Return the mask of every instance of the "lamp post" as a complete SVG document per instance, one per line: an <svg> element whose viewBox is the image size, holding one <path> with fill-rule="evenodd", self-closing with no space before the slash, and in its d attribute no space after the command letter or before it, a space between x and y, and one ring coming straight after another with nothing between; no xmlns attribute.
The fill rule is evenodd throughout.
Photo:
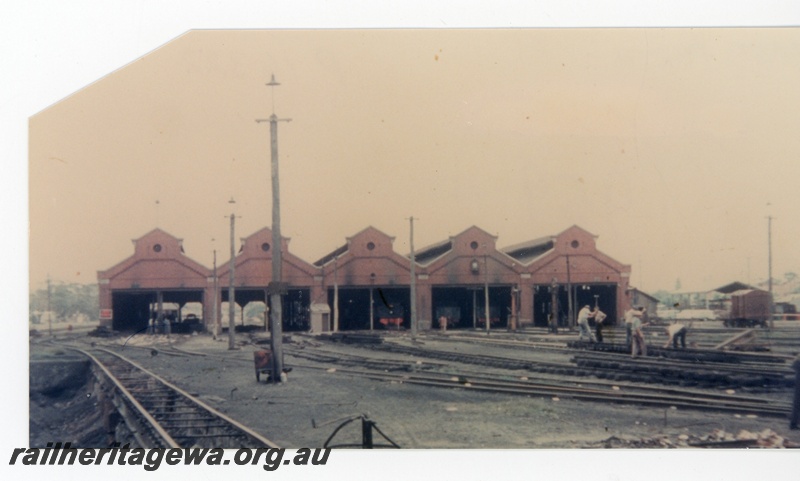
<svg viewBox="0 0 800 481"><path fill-rule="evenodd" d="M552 331L554 334L558 334L559 311L558 306L558 290L559 288L557 278L553 277L550 289L551 291L551 313Z"/></svg>
<svg viewBox="0 0 800 481"><path fill-rule="evenodd" d="M568 319L569 327L574 327L575 324L573 316L574 316L574 310L573 291L571 281L570 262L569 255L566 255L567 290L568 298Z"/></svg>
<svg viewBox="0 0 800 481"><path fill-rule="evenodd" d="M229 275L228 301L229 307L228 332L228 349L231 350L235 349L235 262L235 247L234 243L235 221L235 212L230 213L230 252ZM235 201L232 197L229 202L233 207Z"/></svg>
<svg viewBox="0 0 800 481"><path fill-rule="evenodd" d="M373 293L375 278L375 273L371 273L370 276L369 304L370 309L369 310L369 326L371 332L374 328L374 306Z"/></svg>
<svg viewBox="0 0 800 481"><path fill-rule="evenodd" d="M414 238L414 216L409 217L410 223L410 299L410 310L411 334L412 338L416 337L417 333L416 291L415 255L413 242Z"/></svg>
<svg viewBox="0 0 800 481"><path fill-rule="evenodd" d="M519 291L518 286L514 285L511 290L511 312L510 331L516 331L518 322L517 323L518 313L517 298Z"/></svg>
<svg viewBox="0 0 800 481"><path fill-rule="evenodd" d="M767 217L768 221L768 288L769 294L768 317L769 321L768 325L771 331L774 327L773 314L773 289L772 266L772 245L771 226L773 217L771 215Z"/></svg>
<svg viewBox="0 0 800 481"><path fill-rule="evenodd" d="M219 317L219 309L218 305L219 291L217 271L217 253L215 247L213 250L213 279L212 283L213 289L213 312L212 319L213 325L212 327L214 338L218 337L220 335L221 327Z"/></svg>
<svg viewBox="0 0 800 481"><path fill-rule="evenodd" d="M48 324L48 328L49 336L51 337L53 336L52 325L51 298L51 282L50 277L48 274L47 283L47 308Z"/></svg>
<svg viewBox="0 0 800 481"><path fill-rule="evenodd" d="M491 318L490 313L489 290L489 285L488 281L489 277L488 270L488 253L487 251L488 247L484 243L484 283L485 305L485 311L486 333L489 334L490 332L490 326Z"/></svg>
<svg viewBox="0 0 800 481"><path fill-rule="evenodd" d="M280 216L279 172L277 126L279 121L290 122L292 119L280 119L276 116L274 106L274 87L280 85L272 74L270 82L265 85L270 86L272 93L272 115L267 119L256 119L257 123L268 121L270 125L271 151L272 210L272 280L269 287L270 295L271 346L272 350L273 372L278 374L271 376L274 382L281 382L283 375L282 336L282 295L285 294L286 287L282 282L282 254Z"/></svg>
<svg viewBox="0 0 800 481"><path fill-rule="evenodd" d="M339 332L339 312L338 305L339 307L338 292L338 256L334 256L334 287L333 310L333 332Z"/></svg>

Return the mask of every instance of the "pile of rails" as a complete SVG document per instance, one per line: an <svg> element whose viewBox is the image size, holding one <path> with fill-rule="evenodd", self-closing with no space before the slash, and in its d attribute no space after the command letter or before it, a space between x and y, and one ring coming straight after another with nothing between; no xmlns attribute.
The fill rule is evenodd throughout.
<svg viewBox="0 0 800 481"><path fill-rule="evenodd" d="M569 346L593 352L575 355L571 360L580 368L592 370L597 377L623 381L650 382L691 387L758 390L790 387L794 385L793 372L787 364L785 358L772 355L697 349L669 349L653 347L648 348L648 357L634 359L628 358L628 348L623 344L575 342Z"/></svg>

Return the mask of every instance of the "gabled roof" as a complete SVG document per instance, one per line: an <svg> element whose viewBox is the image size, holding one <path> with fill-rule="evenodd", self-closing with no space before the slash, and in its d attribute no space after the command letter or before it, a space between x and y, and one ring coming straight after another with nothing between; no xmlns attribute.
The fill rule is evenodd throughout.
<svg viewBox="0 0 800 481"><path fill-rule="evenodd" d="M629 287L628 290L631 291L636 291L638 294L643 296L657 303L660 303L661 301L653 296L635 287Z"/></svg>
<svg viewBox="0 0 800 481"><path fill-rule="evenodd" d="M345 238L349 241L358 237L370 231L374 231L379 234L389 239L393 242L395 238L394 236L390 236L379 229L378 229L371 225L370 225L350 236Z"/></svg>
<svg viewBox="0 0 800 481"><path fill-rule="evenodd" d="M141 262L150 262L154 261L163 262L177 262L200 276L207 277L210 270L205 266L185 255L181 239L159 228L155 228L142 236L132 240L135 247L134 253L122 261L107 269L97 271L98 279L112 279L119 276ZM179 250L176 252L172 252L163 257L154 257L151 253L146 253L147 244L144 242L153 237L157 238L161 237L165 237L169 240L171 245L177 246Z"/></svg>
<svg viewBox="0 0 800 481"><path fill-rule="evenodd" d="M730 294L740 290L748 290L757 289L756 287L737 281L733 282L712 290L711 292L719 292L725 294Z"/></svg>
<svg viewBox="0 0 800 481"><path fill-rule="evenodd" d="M346 238L347 242L342 246L327 254L313 263L314 266L321 267L348 252L351 244L354 240L369 233L371 231L378 235L388 239L391 245L394 241L395 237L389 235L371 225Z"/></svg>
<svg viewBox="0 0 800 481"><path fill-rule="evenodd" d="M565 233L571 230L576 229L581 231L591 236L596 239L598 236L575 224L573 224L573 225L559 233L554 237L556 237L560 236Z"/></svg>
<svg viewBox="0 0 800 481"><path fill-rule="evenodd" d="M160 228L157 227L139 237L131 240L135 243L138 241L148 237L154 234L159 233L166 235L172 238L181 243L182 243L183 239L177 237L171 234Z"/></svg>
<svg viewBox="0 0 800 481"><path fill-rule="evenodd" d="M449 236L447 240L438 242L425 247L419 250L415 251L415 260L417 264L423 265L429 265L441 258L451 251L456 240L469 232L474 230L495 240L496 242L497 236L496 236L474 225L473 225L455 235ZM410 259L410 253L405 256Z"/></svg>
<svg viewBox="0 0 800 481"><path fill-rule="evenodd" d="M181 253L185 253L183 246L183 239L175 236L171 234L160 228L157 227L143 235L138 238L132 239L134 245L143 240L154 235L162 234L171 238L176 242L179 248Z"/></svg>

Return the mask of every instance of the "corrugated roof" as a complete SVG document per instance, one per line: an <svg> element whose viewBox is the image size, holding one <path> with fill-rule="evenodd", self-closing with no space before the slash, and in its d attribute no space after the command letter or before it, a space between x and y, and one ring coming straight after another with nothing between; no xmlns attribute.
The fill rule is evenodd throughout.
<svg viewBox="0 0 800 481"><path fill-rule="evenodd" d="M313 263L314 266L320 267L330 262L335 258L340 256L345 253L348 249L348 244L345 244Z"/></svg>
<svg viewBox="0 0 800 481"><path fill-rule="evenodd" d="M426 247L415 252L415 261L419 264L426 264L431 262L452 250L452 238Z"/></svg>
<svg viewBox="0 0 800 481"><path fill-rule="evenodd" d="M526 264L545 253L553 249L555 244L553 236L547 236L506 247L500 251L524 264Z"/></svg>

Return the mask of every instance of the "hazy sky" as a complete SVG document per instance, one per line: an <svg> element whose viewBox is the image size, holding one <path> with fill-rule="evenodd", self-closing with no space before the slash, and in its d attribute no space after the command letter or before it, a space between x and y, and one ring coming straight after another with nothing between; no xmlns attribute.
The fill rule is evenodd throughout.
<svg viewBox="0 0 800 481"><path fill-rule="evenodd" d="M127 2L37 0L5 3L0 21L0 120L4 161L0 197L6 230L0 240L7 253L2 289L11 305L6 328L11 347L0 350L4 366L26 365L28 257L32 287L42 287L47 274L64 281L95 282L96 270L108 268L133 252L130 242L158 225L185 240L186 254L210 265L213 236L219 250L227 252L227 200L235 194L240 210L239 232L244 236L269 223L268 127L251 121L271 113L267 82L272 71L283 84L276 92L277 113L294 121L280 126L284 231L294 252L312 262L370 223L396 237L396 250L406 252L408 215L422 217L415 227L419 247L476 224L498 235L500 247L579 224L598 235L599 248L634 267L633 282L651 290L673 287L677 276L687 288L702 288L746 276L749 256L752 280L766 275L766 204L770 201L775 222L775 272L800 269L794 240L797 236L798 31L794 30L684 30L459 32L328 34L191 34L168 43L191 29L236 28L680 26L800 25L800 4L787 0L671 0L524 0L467 1L409 0L391 5L356 0L268 2L262 0ZM544 460L496 450L481 451L481 463L452 449L446 454L451 466L469 466L459 476L472 479L531 468L565 479L607 472L617 478L635 478L647 464L603 453L582 464L548 451ZM793 468L790 457L763 463L733 451L714 463L681 460L674 467L743 479ZM3 376L16 395L2 397L6 412L25 413L28 408L26 369L8 369ZM4 416L3 452L27 443L27 416ZM341 464L340 479L352 478L353 463ZM118 474L92 469L98 479ZM430 465L404 461L404 469Z"/></svg>
<svg viewBox="0 0 800 481"><path fill-rule="evenodd" d="M800 149L800 29L602 29L190 31L30 117L30 285L40 286L48 274L63 281L95 282L97 270L107 269L133 253L131 241L157 226L183 239L186 254L210 267L213 249L228 253L229 198L236 198L237 239L270 224L269 125L254 122L271 114L270 74L283 84L274 91L276 114L293 122L279 124L282 228L294 253L312 263L369 224L395 237L395 250L408 253L408 216L415 215L416 247L442 240L474 224L498 236L500 247L559 232L576 223L598 236L599 249L634 268L632 283L647 290L672 289L679 277L684 289L708 289L732 280L757 281L767 274L767 215L773 215L773 264L776 277L789 270L800 271L800 256L793 242L800 233L797 210Z"/></svg>

